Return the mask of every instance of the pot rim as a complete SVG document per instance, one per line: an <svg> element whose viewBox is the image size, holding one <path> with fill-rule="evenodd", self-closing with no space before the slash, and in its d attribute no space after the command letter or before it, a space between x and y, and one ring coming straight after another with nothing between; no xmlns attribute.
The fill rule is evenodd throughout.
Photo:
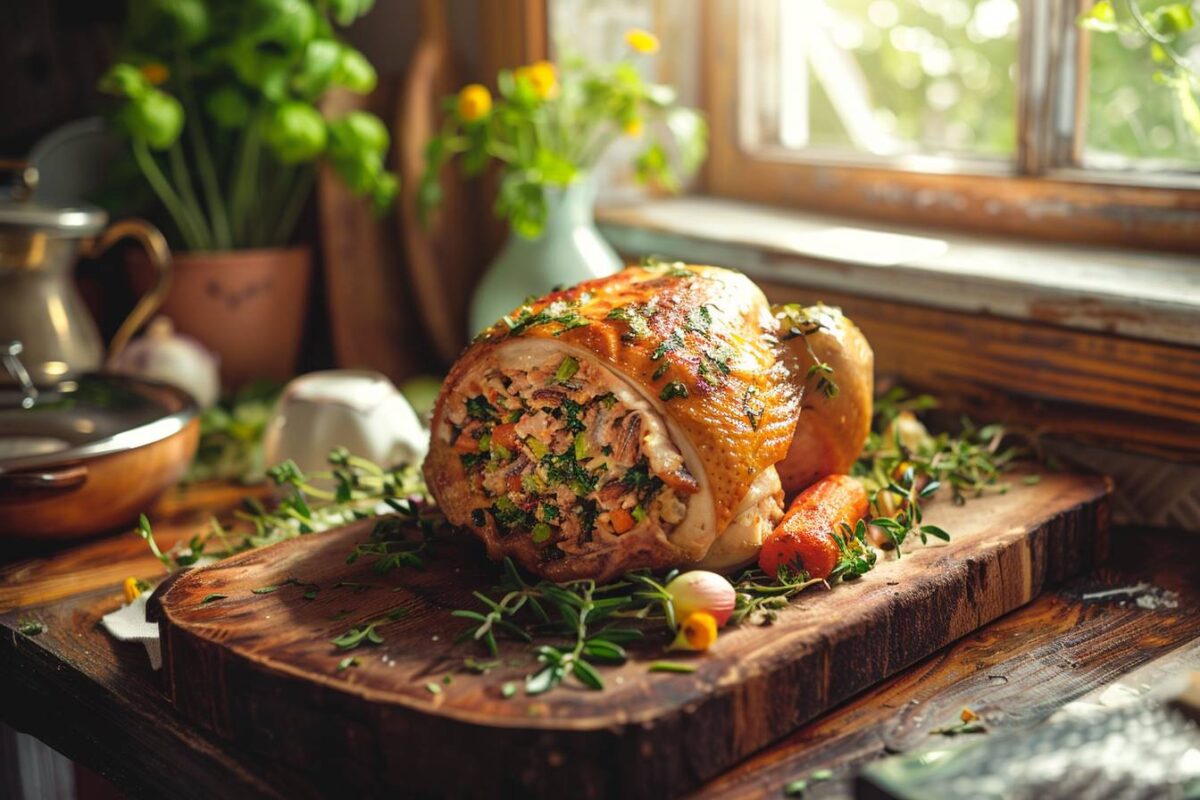
<svg viewBox="0 0 1200 800"><path fill-rule="evenodd" d="M170 396L172 405L163 404L164 414L150 421L117 433L60 450L0 460L0 475L68 466L111 454L138 449L168 439L183 430L199 416L199 406L190 394L174 386L156 381L108 373L94 373L104 379L147 387Z"/></svg>

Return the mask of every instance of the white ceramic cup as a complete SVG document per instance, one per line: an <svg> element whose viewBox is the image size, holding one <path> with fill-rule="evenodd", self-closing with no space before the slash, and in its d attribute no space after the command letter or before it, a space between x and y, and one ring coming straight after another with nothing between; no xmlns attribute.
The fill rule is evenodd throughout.
<svg viewBox="0 0 1200 800"><path fill-rule="evenodd" d="M420 464L428 450L428 435L408 401L383 374L365 370L332 370L306 374L291 381L284 389L267 424L264 436L264 460L269 467L291 459L306 473L328 469L327 455L335 448L344 447L352 454L366 458L387 468L404 463Z"/></svg>

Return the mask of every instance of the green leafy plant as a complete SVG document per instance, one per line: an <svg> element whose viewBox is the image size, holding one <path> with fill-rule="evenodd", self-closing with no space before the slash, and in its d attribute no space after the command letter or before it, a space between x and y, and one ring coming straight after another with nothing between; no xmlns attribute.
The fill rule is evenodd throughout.
<svg viewBox="0 0 1200 800"><path fill-rule="evenodd" d="M287 244L310 194L317 160L325 159L354 193L370 197L381 212L390 205L397 191L397 178L383 166L390 139L385 125L372 114L357 110L327 121L315 106L326 91L338 86L363 95L373 90L377 74L363 55L337 38L334 25L346 26L370 9L374 0L130 0L126 36L119 60L101 77L100 90L119 99L114 121L127 138L138 169L176 228L178 243L188 250L222 250Z"/></svg>
<svg viewBox="0 0 1200 800"><path fill-rule="evenodd" d="M1200 101L1196 98L1200 88L1200 68L1179 48L1186 47L1185 36L1196 27L1196 19L1190 0L1174 0L1149 7L1139 0L1097 0L1087 12L1080 17L1081 26L1094 32L1119 35L1122 40L1147 49L1155 70L1153 75L1155 82L1170 89L1176 101L1181 117L1196 138L1200 138Z"/></svg>
<svg viewBox="0 0 1200 800"><path fill-rule="evenodd" d="M580 58L566 58L559 66L546 60L498 74L496 99L484 85L470 84L445 103L448 111L442 130L426 147L426 169L419 191L420 210L426 216L442 201L439 174L445 165L457 157L466 176L480 175L493 161L501 164L501 180L495 210L522 237L537 238L546 223L548 191L568 187L592 167L620 135L647 139L634 164L637 178L676 192L680 187L680 176L668 150L668 140L675 142L679 170L686 175L695 171L707 155L707 126L697 111L679 106L674 88L644 81L631 57L613 64L597 65ZM648 55L658 51L659 41L647 31L633 30L625 35L632 54Z"/></svg>

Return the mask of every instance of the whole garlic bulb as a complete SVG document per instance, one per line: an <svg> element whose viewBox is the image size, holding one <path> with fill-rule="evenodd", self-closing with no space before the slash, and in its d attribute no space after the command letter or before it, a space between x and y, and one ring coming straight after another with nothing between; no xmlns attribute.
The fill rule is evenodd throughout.
<svg viewBox="0 0 1200 800"><path fill-rule="evenodd" d="M219 398L220 384L217 357L192 338L175 333L171 321L164 317L157 317L152 321L143 335L129 344L110 364L109 368L114 372L150 379L175 386L189 393L203 409L211 407Z"/></svg>

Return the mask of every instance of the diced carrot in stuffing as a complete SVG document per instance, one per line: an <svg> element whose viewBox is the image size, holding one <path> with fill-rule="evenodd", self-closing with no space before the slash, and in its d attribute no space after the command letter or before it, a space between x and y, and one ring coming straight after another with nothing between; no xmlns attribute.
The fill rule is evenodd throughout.
<svg viewBox="0 0 1200 800"><path fill-rule="evenodd" d="M463 453L474 452L479 449L479 441L464 431L457 438L454 443L454 448L456 452Z"/></svg>
<svg viewBox="0 0 1200 800"><path fill-rule="evenodd" d="M518 445L519 441L516 431L516 423L507 423L496 426L493 430L491 436L492 442L498 444L511 451L515 451Z"/></svg>
<svg viewBox="0 0 1200 800"><path fill-rule="evenodd" d="M635 524L635 519L629 511L623 508L617 508L610 512L610 521L616 534L622 534L632 529Z"/></svg>
<svg viewBox="0 0 1200 800"><path fill-rule="evenodd" d="M509 493L521 494L523 490L521 475L511 475L506 478L506 483Z"/></svg>
<svg viewBox="0 0 1200 800"><path fill-rule="evenodd" d="M828 577L840 560L840 549L834 535L842 536L841 523L853 526L868 513L868 500L866 491L858 481L846 475L830 475L818 481L806 489L794 500L780 524L765 540L759 556L759 567L770 576L775 576L780 567L803 568L811 578L823 579Z"/></svg>

